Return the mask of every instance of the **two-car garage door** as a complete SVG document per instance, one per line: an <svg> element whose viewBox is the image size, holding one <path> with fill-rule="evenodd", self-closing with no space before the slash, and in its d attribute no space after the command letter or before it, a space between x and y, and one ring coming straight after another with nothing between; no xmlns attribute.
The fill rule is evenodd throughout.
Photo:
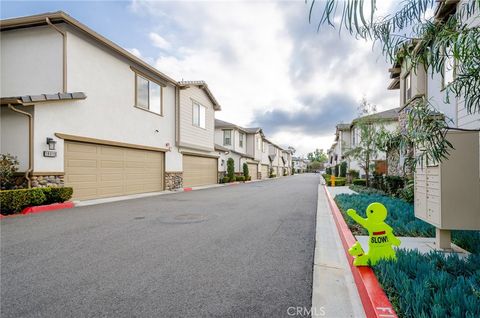
<svg viewBox="0 0 480 318"><path fill-rule="evenodd" d="M183 155L183 187L190 187L213 184L217 184L218 172L218 167L217 158L205 157L190 155Z"/></svg>
<svg viewBox="0 0 480 318"><path fill-rule="evenodd" d="M74 191L73 199L89 199L132 194L146 192L162 191L164 176L164 153L155 151L135 149L115 146L69 141L65 141L65 185L73 187Z"/></svg>

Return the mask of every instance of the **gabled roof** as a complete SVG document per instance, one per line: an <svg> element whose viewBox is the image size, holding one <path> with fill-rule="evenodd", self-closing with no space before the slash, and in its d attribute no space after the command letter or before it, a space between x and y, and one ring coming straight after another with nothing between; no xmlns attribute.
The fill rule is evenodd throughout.
<svg viewBox="0 0 480 318"><path fill-rule="evenodd" d="M245 128L229 122L218 119L215 119L215 128L232 128L237 129L249 134L253 133L261 133L263 136L263 132L261 128Z"/></svg>
<svg viewBox="0 0 480 318"><path fill-rule="evenodd" d="M230 152L241 156L245 158L254 159L254 157L244 153L241 153L231 149L225 147L217 144L215 144L215 150L217 150L225 152Z"/></svg>
<svg viewBox="0 0 480 318"><path fill-rule="evenodd" d="M360 120L375 121L390 120L394 120L398 119L398 114L401 108L397 107L398 108L393 108L388 110L373 114L360 117L357 118L352 121L352 125Z"/></svg>
<svg viewBox="0 0 480 318"><path fill-rule="evenodd" d="M187 88L190 86L196 86L205 91L205 92L211 101L214 106L214 110L220 111L221 107L216 99L213 95L205 81L199 81L179 81L178 84L181 88Z"/></svg>
<svg viewBox="0 0 480 318"><path fill-rule="evenodd" d="M92 30L63 11L59 11L55 12L52 12L22 17L0 20L0 30L3 31L47 25L49 20L52 24L65 23L73 27L97 42L119 54L131 62L147 70L165 81L175 85L177 85L177 81L168 76L118 45Z"/></svg>

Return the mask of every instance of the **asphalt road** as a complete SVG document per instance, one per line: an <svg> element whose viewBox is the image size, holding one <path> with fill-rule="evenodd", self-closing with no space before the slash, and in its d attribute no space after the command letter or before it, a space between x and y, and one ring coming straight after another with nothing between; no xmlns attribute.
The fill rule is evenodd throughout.
<svg viewBox="0 0 480 318"><path fill-rule="evenodd" d="M1 220L1 317L284 317L288 317L288 307L311 307L316 200L319 177L309 174L245 184L158 196Z"/></svg>

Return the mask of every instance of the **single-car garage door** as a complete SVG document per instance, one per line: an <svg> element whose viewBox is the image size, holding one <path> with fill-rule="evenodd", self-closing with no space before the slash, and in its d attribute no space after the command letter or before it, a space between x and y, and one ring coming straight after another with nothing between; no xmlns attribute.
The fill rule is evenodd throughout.
<svg viewBox="0 0 480 318"><path fill-rule="evenodd" d="M252 180L256 180L257 178L258 166L259 165L255 164L248 163L249 172L249 176L250 174Z"/></svg>
<svg viewBox="0 0 480 318"><path fill-rule="evenodd" d="M198 156L188 155L183 155L183 183L184 187L189 187L205 185L213 184L217 184L218 173L217 158L202 157Z"/></svg>
<svg viewBox="0 0 480 318"><path fill-rule="evenodd" d="M267 179L269 176L269 166L267 165L261 165L261 174L262 179Z"/></svg>
<svg viewBox="0 0 480 318"><path fill-rule="evenodd" d="M162 191L164 176L164 152L144 150L80 142L65 141L65 185L74 188L73 199L90 199L147 192Z"/></svg>

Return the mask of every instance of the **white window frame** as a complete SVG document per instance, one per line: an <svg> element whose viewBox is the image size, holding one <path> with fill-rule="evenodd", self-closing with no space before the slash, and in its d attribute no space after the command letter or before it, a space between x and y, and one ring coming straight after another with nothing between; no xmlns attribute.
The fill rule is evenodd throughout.
<svg viewBox="0 0 480 318"><path fill-rule="evenodd" d="M226 146L231 146L232 144L232 130L230 129L226 129L228 130L223 130L223 145ZM229 143L226 143L227 137L226 139L226 134L228 131L230 135L229 138Z"/></svg>
<svg viewBox="0 0 480 318"><path fill-rule="evenodd" d="M239 132L238 135L238 146L241 148L243 148L245 140L245 134L241 132Z"/></svg>
<svg viewBox="0 0 480 318"><path fill-rule="evenodd" d="M199 128L206 129L206 107L199 103L195 101L193 101L192 106L192 125Z"/></svg>
<svg viewBox="0 0 480 318"><path fill-rule="evenodd" d="M411 100L412 96L412 81L411 72L409 72L404 78L404 84L405 82L404 89L404 104Z"/></svg>
<svg viewBox="0 0 480 318"><path fill-rule="evenodd" d="M455 60L451 55L450 57L446 57L444 62L442 76L442 89L448 88L446 87L455 80L456 74L456 64Z"/></svg>

